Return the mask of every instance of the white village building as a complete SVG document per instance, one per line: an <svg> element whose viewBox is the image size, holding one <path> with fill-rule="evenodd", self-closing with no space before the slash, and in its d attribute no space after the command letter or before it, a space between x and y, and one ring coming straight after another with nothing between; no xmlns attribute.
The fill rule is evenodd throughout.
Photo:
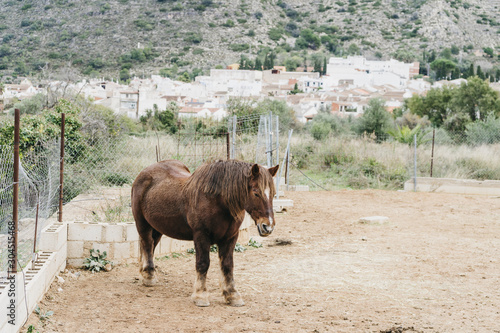
<svg viewBox="0 0 500 333"><path fill-rule="evenodd" d="M405 88L411 78L419 73L419 62L409 63L405 63L392 59L388 61L376 61L368 60L361 56L350 56L346 58L340 58L334 57L330 58L327 68L327 77L325 77L325 86L331 87L344 86L352 88L357 87L383 85L391 85L398 88Z"/></svg>

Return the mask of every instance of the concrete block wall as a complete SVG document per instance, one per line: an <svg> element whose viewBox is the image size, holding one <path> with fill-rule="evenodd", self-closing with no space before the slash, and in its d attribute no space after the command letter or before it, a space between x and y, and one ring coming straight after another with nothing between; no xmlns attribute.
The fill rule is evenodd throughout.
<svg viewBox="0 0 500 333"><path fill-rule="evenodd" d="M139 236L134 222L124 223L114 223L75 222L67 224L68 231L67 246L67 261L68 265L78 267L82 266L85 258L89 257L90 253L90 249L100 250L100 252L106 251L107 255L107 259L111 261L115 264L137 262L139 258ZM163 236L155 250L155 256L158 257L166 255L173 252L184 252L194 246L192 241L182 241ZM240 231L240 243L247 243L249 238L248 227L254 224L249 215L250 221L245 220Z"/></svg>
<svg viewBox="0 0 500 333"><path fill-rule="evenodd" d="M423 192L436 192L449 193L468 194L491 195L500 195L500 180L484 180L484 181L465 179L435 178L426 177L417 177L417 186L416 191ZM414 191L414 179L411 179L404 183L404 191Z"/></svg>
<svg viewBox="0 0 500 333"><path fill-rule="evenodd" d="M66 267L67 247L67 227L62 223L54 223L43 229L41 233L39 247L40 251L37 254L37 258L34 263L30 262L22 272L17 273L15 280L15 322L13 326L8 322L10 318L6 316L0 316L0 332L18 332L28 316L35 308L37 304L48 290L56 275ZM6 309L13 298L9 297L8 291L11 286L5 286L0 292L0 308Z"/></svg>
<svg viewBox="0 0 500 333"><path fill-rule="evenodd" d="M35 308L37 304L50 287L57 274L65 269L67 264L75 266L81 266L85 258L89 256L91 249L97 249L108 252L108 259L116 264L139 260L139 237L134 223L111 224L78 222L70 223L60 223L56 222L43 229L41 234L37 259L33 264L29 263L24 270L16 275L15 284L16 297L15 302L15 325L10 325L8 316L0 316L0 333L18 332L28 316ZM193 247L193 241L182 241L163 236L155 251L155 256L161 256L176 252L184 252L188 249ZM254 222L247 213L240 229L239 243L246 244L249 239L249 228L254 227ZM0 288L0 308L6 309L11 302L8 291L10 286L4 283Z"/></svg>

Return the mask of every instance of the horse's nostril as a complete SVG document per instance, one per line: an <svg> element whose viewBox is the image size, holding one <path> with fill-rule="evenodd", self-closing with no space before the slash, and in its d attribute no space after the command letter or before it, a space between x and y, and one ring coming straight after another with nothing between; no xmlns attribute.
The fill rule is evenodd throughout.
<svg viewBox="0 0 500 333"><path fill-rule="evenodd" d="M265 224L262 225L264 230L266 233L270 233L272 230L272 228Z"/></svg>

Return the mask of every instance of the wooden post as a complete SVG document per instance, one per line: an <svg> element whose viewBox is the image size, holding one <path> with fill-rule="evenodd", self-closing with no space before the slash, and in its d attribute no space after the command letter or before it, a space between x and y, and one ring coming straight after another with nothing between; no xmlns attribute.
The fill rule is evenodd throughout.
<svg viewBox="0 0 500 333"><path fill-rule="evenodd" d="M64 139L65 133L65 113L61 113L61 131L60 154L60 172L59 195L59 204L58 221L62 223L63 215L63 182L64 178L63 174L64 170L64 157L65 137Z"/></svg>

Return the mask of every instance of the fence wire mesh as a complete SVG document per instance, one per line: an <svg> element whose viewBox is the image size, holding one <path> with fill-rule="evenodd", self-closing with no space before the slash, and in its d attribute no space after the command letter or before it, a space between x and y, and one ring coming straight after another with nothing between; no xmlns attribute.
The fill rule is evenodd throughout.
<svg viewBox="0 0 500 333"><path fill-rule="evenodd" d="M385 188L400 188L403 182L415 176L420 177L430 176L432 162L432 176L465 179L500 179L500 139L496 139L495 132L490 131L481 135L481 131L450 134L442 130L436 130L434 149L432 145L432 132L427 133L422 141L418 143L415 165L414 148L411 143L403 144L390 139L379 143L371 139L345 135L333 136L325 141L318 141L307 135L294 133L290 144L291 152L288 169L283 159L288 141L289 128L279 127L279 119L265 114L255 114L243 117L230 117L226 125L217 124L217 131L207 127L196 130L183 129L175 134L155 133L107 139L70 147L66 150L64 178L64 204L79 195L103 187L130 185L141 170L159 160L176 158L186 164L192 172L206 160L234 158L267 165L271 150L273 156L270 165L280 164L282 180L288 170L288 183L294 185L308 185L311 190L349 188L382 188L388 183L393 184ZM39 222L37 228L38 237L50 216L56 211L59 186L59 147L57 141L38 145L21 155L19 225L19 263L22 267L30 260L34 244L36 207L38 203ZM12 204L13 146L0 146L0 276L6 276L7 254L7 223L12 220Z"/></svg>
<svg viewBox="0 0 500 333"><path fill-rule="evenodd" d="M33 148L21 154L19 168L18 231L18 269L24 268L33 258L33 254L37 252L42 228L48 225L48 221L57 208L59 192L59 170L60 165L59 150L59 142L58 141L36 143ZM14 168L13 147L1 146L0 151L0 273L0 278L6 278L8 258L8 225L13 219L13 178Z"/></svg>

